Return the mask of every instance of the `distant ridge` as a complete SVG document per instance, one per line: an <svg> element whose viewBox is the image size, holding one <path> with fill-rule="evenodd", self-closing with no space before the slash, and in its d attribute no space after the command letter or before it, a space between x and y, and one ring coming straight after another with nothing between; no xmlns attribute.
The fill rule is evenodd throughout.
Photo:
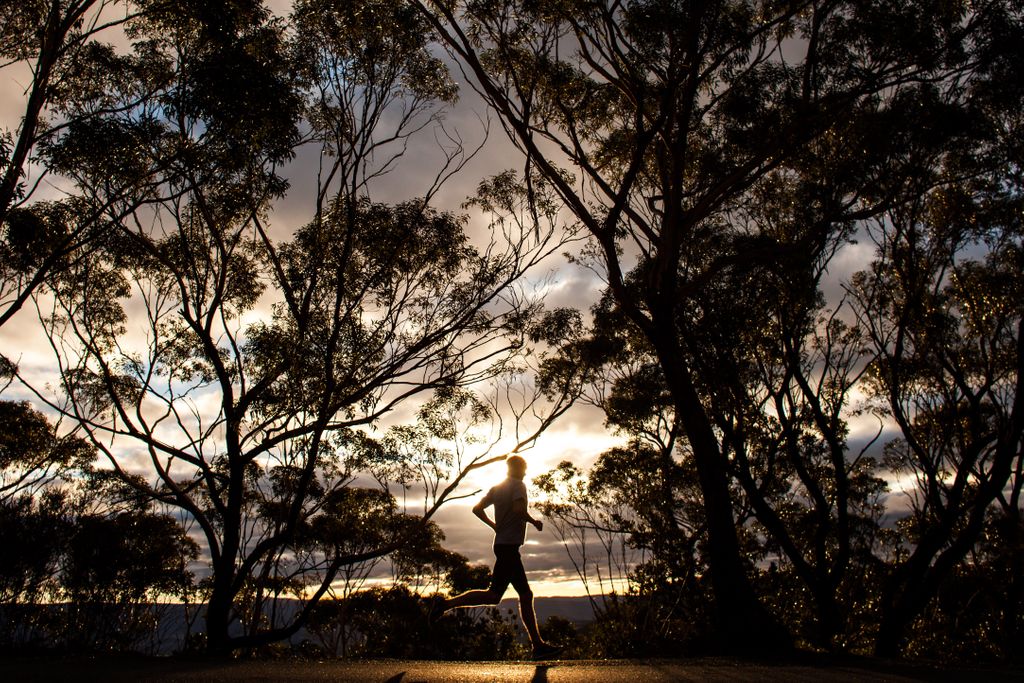
<svg viewBox="0 0 1024 683"><path fill-rule="evenodd" d="M156 632L153 637L140 644L138 650L147 654L166 655L181 651L189 633L185 605L172 603L150 605L158 621ZM579 627L594 620L595 616L591 600L586 596L567 596L563 597L535 597L535 607L539 623L543 623L552 616L557 616L568 620ZM509 611L518 620L518 599L511 589L498 606L504 616L509 616ZM293 600L279 600L278 609L284 614L294 613L301 603ZM297 645L310 636L302 629L289 640ZM204 623L201 617L195 619L191 633L204 632ZM42 610L58 610L63 608L62 604L39 605ZM5 626L4 613L0 609L0 627ZM595 596L599 606L603 597ZM191 608L194 615L197 608L194 604Z"/></svg>
<svg viewBox="0 0 1024 683"><path fill-rule="evenodd" d="M534 601L538 621L542 623L552 616L557 616L567 619L577 625L581 625L593 621L595 617L593 606L589 597L585 596L566 596L564 597L536 597ZM499 606L503 613L507 610L511 610L518 614L518 597L506 597L501 602ZM601 606L602 596L594 596L594 600Z"/></svg>

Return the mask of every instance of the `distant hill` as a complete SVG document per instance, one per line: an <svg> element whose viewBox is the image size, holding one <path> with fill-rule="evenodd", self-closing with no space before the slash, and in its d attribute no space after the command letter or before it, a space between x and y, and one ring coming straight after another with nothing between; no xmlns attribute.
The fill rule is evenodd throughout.
<svg viewBox="0 0 1024 683"><path fill-rule="evenodd" d="M542 623L552 616L557 616L567 619L575 624L580 625L593 621L595 617L592 604L589 597L583 596L574 597L535 597L535 608L538 621ZM510 609L518 613L518 598L504 598L499 605L503 612ZM597 595L595 599L600 607L601 598Z"/></svg>
<svg viewBox="0 0 1024 683"><path fill-rule="evenodd" d="M181 650L189 631L186 618L186 608L179 604L160 604L151 606L158 621L156 633L144 643L138 643L139 650L147 654L167 655ZM579 627L594 620L594 611L589 598L583 597L535 597L535 607L539 623L544 623L550 616L558 616L567 619ZM518 616L518 598L510 597L501 601L499 607L503 614L512 613ZM291 613L299 607L299 602L282 600L278 605L279 614ZM291 639L291 643L300 643L310 636L303 628ZM202 632L204 628L203 619L197 618L192 627L192 632ZM57 604L38 607L45 610L60 610L64 606ZM2 610L0 610L0 627L4 626L5 618ZM191 610L194 617L196 607Z"/></svg>

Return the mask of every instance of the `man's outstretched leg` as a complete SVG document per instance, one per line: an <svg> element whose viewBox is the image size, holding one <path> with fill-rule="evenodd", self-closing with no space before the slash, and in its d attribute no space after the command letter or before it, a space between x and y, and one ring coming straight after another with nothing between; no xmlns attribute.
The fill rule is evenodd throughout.
<svg viewBox="0 0 1024 683"><path fill-rule="evenodd" d="M440 605L440 610L442 613L452 609L463 607L488 606L500 604L499 603L503 594L490 589L484 590L474 590L466 592L444 601Z"/></svg>
<svg viewBox="0 0 1024 683"><path fill-rule="evenodd" d="M436 595L427 614L427 623L433 623L449 610L464 607L488 606L497 605L500 601L505 589L499 591L492 587L485 590L472 590L449 599L442 599Z"/></svg>

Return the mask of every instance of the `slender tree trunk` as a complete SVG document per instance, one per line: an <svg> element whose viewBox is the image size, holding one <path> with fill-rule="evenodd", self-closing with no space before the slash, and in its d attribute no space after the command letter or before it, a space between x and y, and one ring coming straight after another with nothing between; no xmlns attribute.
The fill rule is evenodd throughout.
<svg viewBox="0 0 1024 683"><path fill-rule="evenodd" d="M207 627L207 653L214 655L227 655L233 647L229 631L236 590L235 585L237 570L236 564L241 543L241 493L244 485L242 467L237 463L233 463L230 469L227 500L227 504L223 513L223 538L220 555L213 567L213 587L207 607L206 623ZM232 440L229 432L229 445Z"/></svg>
<svg viewBox="0 0 1024 683"><path fill-rule="evenodd" d="M40 119L50 93L50 79L58 59L62 40L66 37L59 3L53 2L48 15L42 41L36 63L32 87L25 110L20 131L5 172L0 181L0 223L4 220L15 198L17 187L32 148L36 142L37 131Z"/></svg>
<svg viewBox="0 0 1024 683"><path fill-rule="evenodd" d="M937 540L929 539L931 543L919 545L907 562L896 570L883 597L883 614L875 646L876 656L893 657L900 655L910 625L937 593L940 584L966 556L981 535L986 511L1008 478L1009 463L1005 462L998 469L1006 472L993 472L990 479L979 491L975 500L971 502L968 522L945 550L939 550L940 545Z"/></svg>

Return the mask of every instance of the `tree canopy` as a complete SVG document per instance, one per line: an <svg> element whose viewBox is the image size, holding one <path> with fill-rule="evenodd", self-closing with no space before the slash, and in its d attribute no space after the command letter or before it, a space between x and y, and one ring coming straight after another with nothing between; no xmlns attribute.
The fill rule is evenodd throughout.
<svg viewBox="0 0 1024 683"><path fill-rule="evenodd" d="M844 302L821 299L822 278L843 246L875 221L885 229L969 179L1001 178L991 190L1019 203L1019 158L996 142L1018 126L990 109L984 114L977 107L998 90L996 111L1017 112L1020 94L1005 60L1019 50L1003 41L1021 30L1021 12L1011 3L913 3L636 1L632 2L415 2L525 157L525 165L543 177L592 238L580 258L602 273L617 315L594 326L601 335L614 323L640 335L670 397L662 471L665 505L675 502L669 476L676 456L692 463L701 494L705 540L702 548L714 596L715 626L725 647L774 649L785 645L784 614L766 609L753 587L743 544L747 528L736 512L749 511L770 546L811 592L819 612L814 640L829 646L844 628L837 596L861 543L854 538L863 521L877 517L872 502L879 489L868 461L847 452L853 392L867 363L905 345L899 332L864 347L871 335ZM922 570L935 556L919 547L911 599L900 586L887 593L876 649L889 654L899 649L908 623L923 605ZM1001 460L968 524L970 542L949 547L956 559L936 573L943 574L968 551L992 502L1008 483L1011 470ZM1008 386L1019 387L1019 316L1002 324L1011 361ZM940 274L984 240L977 233L960 236L935 266ZM1007 224L985 221L984 233L1004 235L984 244L1020 244L1019 216ZM1019 461L1020 427L1016 417L1004 421L1007 460ZM1019 416L1020 393L998 391L1005 415ZM889 272L889 235L880 238L879 270ZM622 424L615 393L605 403L611 424ZM966 484L976 476L973 453L959 474ZM960 223L947 215L935 226L944 235ZM871 307L864 315L888 321L892 313ZM954 524L943 527L941 545L948 544ZM922 282L914 297L916 307L929 286ZM902 568L887 580L899 585Z"/></svg>
<svg viewBox="0 0 1024 683"><path fill-rule="evenodd" d="M444 531L431 520L477 469L531 445L574 404L602 411L607 431L623 438L590 463L564 463L533 482L583 581L626 588L603 602L588 645L595 654L822 649L900 655L1010 656L1022 632L1024 378L1021 138L1024 15L1016 2L790 0L297 0L279 14L260 1L58 0L7 4L0 12L0 67L29 74L19 122L0 136L0 327L31 319L56 367L50 384L18 365L17 348L0 349L5 401L0 404L0 503L7 546L19 549L0 585L5 606L65 599L78 606L60 623L94 624L95 648L132 647L149 622L142 605L168 595L204 604L205 648L220 653L287 640L307 625L333 654L431 655L406 648L422 593L475 586L482 571L443 547ZM484 145L448 116L470 89L518 154L495 164L459 207L443 202ZM546 307L541 273L559 256L600 283L598 300ZM442 644L444 652L518 651L498 617ZM359 590L384 557L391 560L395 589ZM35 548L9 529L27 529L45 541ZM375 621L368 613L384 604L394 618ZM376 651L366 633L389 633Z"/></svg>

